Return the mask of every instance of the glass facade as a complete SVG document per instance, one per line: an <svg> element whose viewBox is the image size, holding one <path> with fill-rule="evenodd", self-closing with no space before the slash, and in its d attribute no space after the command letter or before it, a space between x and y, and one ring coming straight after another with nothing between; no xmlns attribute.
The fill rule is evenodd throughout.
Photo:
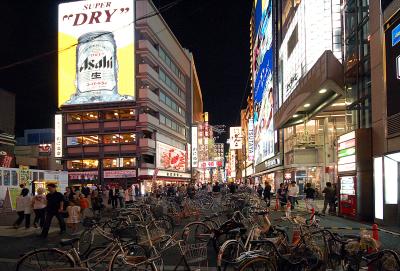
<svg viewBox="0 0 400 271"><path fill-rule="evenodd" d="M160 101L165 104L173 110L182 116L185 117L185 113L184 109L175 102L172 98L167 95L162 91L160 91L159 98L160 96Z"/></svg>
<svg viewBox="0 0 400 271"><path fill-rule="evenodd" d="M185 82L185 78L183 74L177 66L171 59L164 49L163 50L160 46L159 49L159 56L162 60L172 71L184 84Z"/></svg>
<svg viewBox="0 0 400 271"><path fill-rule="evenodd" d="M174 92L180 97L184 99L185 99L185 94L182 89L180 89L174 81L167 75L166 74L161 68L159 71L159 79L163 82Z"/></svg>
<svg viewBox="0 0 400 271"><path fill-rule="evenodd" d="M343 17L344 31L344 57L345 79L346 100L347 110L346 119L349 130L360 128L367 128L371 126L371 78L369 32L369 0L346 0L344 7Z"/></svg>
<svg viewBox="0 0 400 271"><path fill-rule="evenodd" d="M112 110L100 112L95 111L91 112L84 112L68 113L67 116L67 123L93 122L95 121L102 120L108 121L115 120L131 120L135 119L136 114L134 109L122 109L118 110Z"/></svg>

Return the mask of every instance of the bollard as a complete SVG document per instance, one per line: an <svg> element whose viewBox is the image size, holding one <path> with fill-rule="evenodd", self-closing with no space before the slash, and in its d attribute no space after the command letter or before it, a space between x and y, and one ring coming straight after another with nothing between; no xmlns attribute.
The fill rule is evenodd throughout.
<svg viewBox="0 0 400 271"><path fill-rule="evenodd" d="M372 236L374 240L379 241L379 229L377 224L373 224L372 227Z"/></svg>
<svg viewBox="0 0 400 271"><path fill-rule="evenodd" d="M315 208L312 208L311 211L310 221L315 221Z"/></svg>

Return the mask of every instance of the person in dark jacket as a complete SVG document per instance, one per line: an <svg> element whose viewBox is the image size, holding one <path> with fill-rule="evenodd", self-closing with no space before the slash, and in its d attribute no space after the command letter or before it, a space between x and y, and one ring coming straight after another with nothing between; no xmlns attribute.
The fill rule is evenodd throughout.
<svg viewBox="0 0 400 271"><path fill-rule="evenodd" d="M266 202L268 207L270 206L271 196L271 192L272 188L268 181L267 182L266 180L265 185L263 193L264 199Z"/></svg>
<svg viewBox="0 0 400 271"><path fill-rule="evenodd" d="M282 207L286 206L287 202L287 189L285 188L283 182L282 184L281 182L280 187L277 191L277 195L280 202L280 204Z"/></svg>
<svg viewBox="0 0 400 271"><path fill-rule="evenodd" d="M305 197L306 209L311 210L313 207L316 212L316 206L314 201L316 196L316 190L312 187L311 183L307 183L305 189L304 188Z"/></svg>
<svg viewBox="0 0 400 271"><path fill-rule="evenodd" d="M259 184L257 188L257 192L260 198L262 198L263 194L263 188L261 184Z"/></svg>
<svg viewBox="0 0 400 271"><path fill-rule="evenodd" d="M220 187L218 182L215 182L214 186L213 187L213 192L216 193L220 192Z"/></svg>

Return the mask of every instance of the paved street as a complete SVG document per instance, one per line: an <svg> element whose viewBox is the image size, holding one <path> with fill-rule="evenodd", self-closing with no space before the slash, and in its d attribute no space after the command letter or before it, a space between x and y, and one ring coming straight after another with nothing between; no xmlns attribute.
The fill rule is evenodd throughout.
<svg viewBox="0 0 400 271"><path fill-rule="evenodd" d="M56 219L53 224L47 241L37 237L41 230L32 228L27 230L24 228L15 229L10 226L13 222L16 216L15 214L1 214L0 221L0 244L3 244L0 248L0 271L9 271L14 270L15 263L20 255L35 248L48 247L58 247L58 243L61 238L71 238L73 235L67 234L60 235ZM355 228L356 230L341 229L335 230L341 233L359 233L359 228L371 228L370 224L361 223L340 217L327 215L320 218L322 227L344 227ZM393 234L385 232L379 232L380 240L383 248L390 248L400 252L400 233L393 232ZM178 260L177 251L171 251L165 255L165 262L167 266L171 266ZM284 211L272 211L271 216L272 220L276 219L285 215ZM215 266L215 259L213 259L213 249L209 248L209 267ZM302 201L300 204L292 213L305 215L303 211L298 211L304 208ZM278 224L287 225L281 222ZM322 204L319 201L318 205Z"/></svg>

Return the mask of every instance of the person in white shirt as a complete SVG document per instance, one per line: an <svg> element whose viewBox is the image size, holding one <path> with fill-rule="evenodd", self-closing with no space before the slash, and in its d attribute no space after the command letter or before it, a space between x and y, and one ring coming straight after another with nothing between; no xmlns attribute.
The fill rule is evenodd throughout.
<svg viewBox="0 0 400 271"><path fill-rule="evenodd" d="M38 221L40 226L42 229L44 224L45 218L46 198L44 194L45 190L41 187L37 189L37 195L33 197L32 201L32 205L35 215L34 223L33 224L36 229L38 226Z"/></svg>
<svg viewBox="0 0 400 271"><path fill-rule="evenodd" d="M288 197L289 201L291 204L291 208L293 211L296 200L296 199L299 193L299 188L296 183L295 181L292 181L288 188Z"/></svg>
<svg viewBox="0 0 400 271"><path fill-rule="evenodd" d="M13 225L16 230L23 221L25 218L25 227L26 229L30 228L30 216L31 212L32 200L30 196L28 195L29 193L29 189L25 188L23 188L21 192L20 196L17 197L16 202L16 209L18 216L18 218Z"/></svg>
<svg viewBox="0 0 400 271"><path fill-rule="evenodd" d="M69 202L69 205L66 210L68 214L68 218L66 219L66 223L69 229L70 228L72 231L72 233L75 233L77 231L79 223L80 223L81 216L80 211L81 213L81 209L77 201L74 200Z"/></svg>

